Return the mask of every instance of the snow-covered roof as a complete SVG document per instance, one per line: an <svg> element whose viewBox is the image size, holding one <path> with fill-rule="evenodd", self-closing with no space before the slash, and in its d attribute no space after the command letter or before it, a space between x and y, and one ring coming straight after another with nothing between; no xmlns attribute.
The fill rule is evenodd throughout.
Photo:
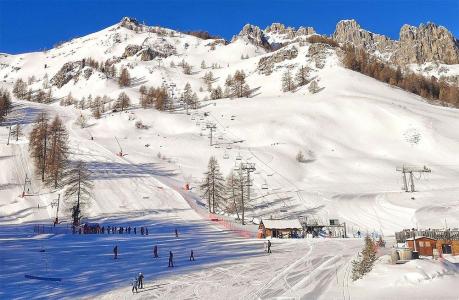
<svg viewBox="0 0 459 300"><path fill-rule="evenodd" d="M289 220L272 220L268 219L266 220L262 220L263 225L267 228L272 229L272 228L279 229L291 229L289 228L298 229L302 229L302 227L299 221L300 220L295 219Z"/></svg>
<svg viewBox="0 0 459 300"><path fill-rule="evenodd" d="M425 238L428 239L434 240L436 239L424 236L416 236L415 238L416 240ZM413 238L408 238L405 240L413 240Z"/></svg>

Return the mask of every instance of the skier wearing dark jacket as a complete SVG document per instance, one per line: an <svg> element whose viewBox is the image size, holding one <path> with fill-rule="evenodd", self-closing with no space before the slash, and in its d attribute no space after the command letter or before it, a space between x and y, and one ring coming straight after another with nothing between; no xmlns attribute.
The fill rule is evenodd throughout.
<svg viewBox="0 0 459 300"><path fill-rule="evenodd" d="M114 254L114 259L117 259L118 253L118 246L116 245L113 250Z"/></svg>
<svg viewBox="0 0 459 300"><path fill-rule="evenodd" d="M144 275L140 272L138 276L138 288L143 289L143 283Z"/></svg>
<svg viewBox="0 0 459 300"><path fill-rule="evenodd" d="M158 258L159 257L158 254L158 250L157 245L155 245L153 251L154 258Z"/></svg>
<svg viewBox="0 0 459 300"><path fill-rule="evenodd" d="M173 262L173 255L172 251L170 251L169 260L168 267L174 267Z"/></svg>

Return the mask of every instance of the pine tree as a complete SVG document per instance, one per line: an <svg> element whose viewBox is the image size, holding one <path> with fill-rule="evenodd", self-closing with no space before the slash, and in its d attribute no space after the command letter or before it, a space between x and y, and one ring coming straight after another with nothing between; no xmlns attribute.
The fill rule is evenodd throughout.
<svg viewBox="0 0 459 300"><path fill-rule="evenodd" d="M240 218L239 214L240 202L240 192L237 174L232 170L226 179L226 187L225 185L226 191L225 189L226 195L226 212L231 213L231 214L236 213L238 219Z"/></svg>
<svg viewBox="0 0 459 300"><path fill-rule="evenodd" d="M215 157L211 156L209 160L208 169L209 170L205 173L205 177L200 187L203 197L208 199L208 207L210 213L215 213L217 207L223 203L225 198L224 196L225 192L225 188L224 181L222 174L221 174L219 165Z"/></svg>
<svg viewBox="0 0 459 300"><path fill-rule="evenodd" d="M18 141L20 136L22 136L22 127L20 123L17 123L14 128L13 133L13 137L15 137L16 141Z"/></svg>
<svg viewBox="0 0 459 300"><path fill-rule="evenodd" d="M217 88L211 90L211 94L210 95L211 99L213 99L214 100L223 98L223 92L220 86L217 86Z"/></svg>
<svg viewBox="0 0 459 300"><path fill-rule="evenodd" d="M46 183L50 185L54 185L54 189L58 187L58 183L62 178L67 163L68 153L68 134L67 130L61 120L57 115L52 122L49 127L48 140L49 140L48 144L49 148L47 151L46 177Z"/></svg>
<svg viewBox="0 0 459 300"><path fill-rule="evenodd" d="M74 166L67 168L60 186L65 187L64 198L66 202L70 205L72 214L73 224L74 226L78 226L82 217L82 213L83 209L88 203L92 196L92 191L93 185L90 179L90 173L85 163L79 160Z"/></svg>
<svg viewBox="0 0 459 300"><path fill-rule="evenodd" d="M130 75L127 69L126 68L122 68L118 82L120 87L127 87L131 85L131 80Z"/></svg>
<svg viewBox="0 0 459 300"><path fill-rule="evenodd" d="M282 90L285 92L289 92L294 90L295 89L295 85L291 74L290 70L288 70L283 74L282 79Z"/></svg>
<svg viewBox="0 0 459 300"><path fill-rule="evenodd" d="M0 123L2 123L11 110L12 106L11 98L10 94L6 89L0 88Z"/></svg>
<svg viewBox="0 0 459 300"><path fill-rule="evenodd" d="M249 179L247 175L242 168L242 166L240 166L236 172L235 171L237 187L239 191L238 196L238 202L239 209L241 213L241 221L244 226L245 222L245 214L246 210L250 207L252 199L248 199L249 190L250 190L250 194L253 195L253 191L251 190L252 180L252 178L249 183Z"/></svg>
<svg viewBox="0 0 459 300"><path fill-rule="evenodd" d="M245 97L249 97L250 95L250 89L245 80L246 78L245 72L242 70L241 70L236 71L231 81L231 91L232 95L238 98Z"/></svg>
<svg viewBox="0 0 459 300"><path fill-rule="evenodd" d="M299 86L303 86L309 83L310 68L303 66L301 66L298 70L298 71L295 77L296 81L296 84Z"/></svg>
<svg viewBox="0 0 459 300"><path fill-rule="evenodd" d="M38 117L30 134L30 138L29 149L31 156L34 161L37 173L41 174L42 181L46 180L45 179L46 161L47 155L48 129L49 127L47 114L41 113Z"/></svg>
<svg viewBox="0 0 459 300"><path fill-rule="evenodd" d="M16 97L19 99L25 99L27 92L27 84L20 78L18 79L17 79L15 83L12 91L15 97Z"/></svg>
<svg viewBox="0 0 459 300"><path fill-rule="evenodd" d="M93 117L97 119L99 119L101 116L102 112L103 108L102 110L103 105L102 100L100 96L97 96L92 103L91 109Z"/></svg>
<svg viewBox="0 0 459 300"><path fill-rule="evenodd" d="M125 92L121 92L118 97L116 104L116 108L121 109L121 111L123 111L130 106L130 99L126 93Z"/></svg>

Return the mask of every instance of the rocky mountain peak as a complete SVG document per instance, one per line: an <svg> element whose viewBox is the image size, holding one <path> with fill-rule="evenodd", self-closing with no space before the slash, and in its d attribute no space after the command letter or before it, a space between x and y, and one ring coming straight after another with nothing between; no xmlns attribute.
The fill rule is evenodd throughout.
<svg viewBox="0 0 459 300"><path fill-rule="evenodd" d="M140 22L135 19L136 18L128 17L126 16L121 19L120 23L119 23L121 27L124 27L131 30L139 26L140 26Z"/></svg>
<svg viewBox="0 0 459 300"><path fill-rule="evenodd" d="M402 26L400 33L400 48L397 52L394 58L403 64L414 63L422 63L434 61L449 64L459 64L459 42L445 27L430 23L426 24L422 24L418 27L407 25Z"/></svg>
<svg viewBox="0 0 459 300"><path fill-rule="evenodd" d="M335 31L333 37L337 42L345 44L348 43L352 44L357 47L361 47L370 50L370 52L378 51L383 52L390 51L394 50L395 42L383 35L375 34L366 30L362 29L360 25L354 20L343 20L337 23Z"/></svg>
<svg viewBox="0 0 459 300"><path fill-rule="evenodd" d="M269 50L271 47L263 31L257 26L252 25L250 24L246 24L239 33L239 34L233 37L231 42L235 42L234 41L241 38L257 46L259 46Z"/></svg>

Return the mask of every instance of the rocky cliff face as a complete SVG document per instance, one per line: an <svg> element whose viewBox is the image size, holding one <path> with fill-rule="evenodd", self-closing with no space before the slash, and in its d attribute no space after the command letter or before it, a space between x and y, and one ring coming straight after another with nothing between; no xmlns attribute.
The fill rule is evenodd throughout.
<svg viewBox="0 0 459 300"><path fill-rule="evenodd" d="M438 62L448 64L459 64L459 43L454 37L446 28L430 23L417 27L405 25L400 29L400 41L395 41L383 35L375 34L361 28L359 24L354 20L345 20L338 23L333 37L336 41L344 44L349 43L355 46L364 48L372 54L377 52L390 61L398 65L404 65L412 63Z"/></svg>
<svg viewBox="0 0 459 300"><path fill-rule="evenodd" d="M240 32L239 34L233 37L231 42L233 42L241 38L257 46L270 50L271 46L267 40L265 36L263 31L257 26L252 25L250 24L246 24Z"/></svg>
<svg viewBox="0 0 459 300"><path fill-rule="evenodd" d="M418 27L407 25L405 25L401 28L400 33L399 49L395 53L393 57L393 61L401 64L434 62L441 62L447 64L459 64L459 42L454 37L446 28L430 23L426 24L422 24Z"/></svg>
<svg viewBox="0 0 459 300"><path fill-rule="evenodd" d="M373 53L376 51L383 53L392 52L396 50L397 46L397 42L392 40L387 37L383 35L376 34L363 29L360 26L355 20L343 20L336 25L336 29L333 35L333 39L340 43L344 44L349 43L357 47L366 48L369 52Z"/></svg>

